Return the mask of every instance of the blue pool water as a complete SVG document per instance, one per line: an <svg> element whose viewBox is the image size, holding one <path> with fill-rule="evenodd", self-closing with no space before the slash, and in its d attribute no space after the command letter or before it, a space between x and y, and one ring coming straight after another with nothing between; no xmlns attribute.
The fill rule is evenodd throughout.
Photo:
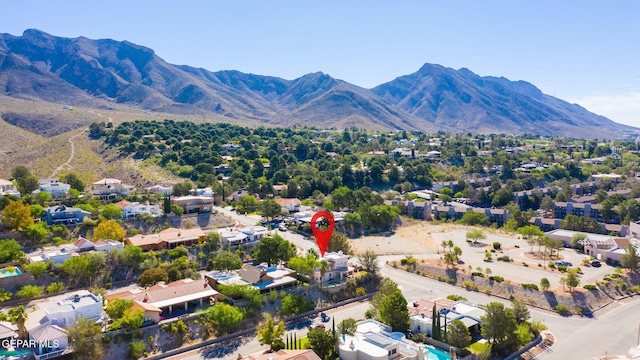
<svg viewBox="0 0 640 360"><path fill-rule="evenodd" d="M4 350L0 350L0 360L3 359L9 359L13 357L19 357L24 355L25 359L30 357L32 351L26 350L8 351Z"/></svg>
<svg viewBox="0 0 640 360"><path fill-rule="evenodd" d="M0 277L7 277L21 275L22 273L20 269L16 267L13 271L10 271L5 268L0 270Z"/></svg>
<svg viewBox="0 0 640 360"><path fill-rule="evenodd" d="M425 351L429 351L428 352L426 356L426 359L431 360L450 360L450 358L449 353L434 347L430 346L425 346Z"/></svg>

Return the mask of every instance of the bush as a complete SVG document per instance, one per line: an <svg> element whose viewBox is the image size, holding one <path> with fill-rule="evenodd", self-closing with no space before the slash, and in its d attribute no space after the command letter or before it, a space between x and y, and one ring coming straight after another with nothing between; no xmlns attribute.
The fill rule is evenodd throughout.
<svg viewBox="0 0 640 360"><path fill-rule="evenodd" d="M551 269L555 269L555 263L552 261L551 261L548 263L548 267Z"/></svg>
<svg viewBox="0 0 640 360"><path fill-rule="evenodd" d="M536 290L536 291L539 290L538 286L535 284L522 284L521 286L525 289Z"/></svg>
<svg viewBox="0 0 640 360"><path fill-rule="evenodd" d="M632 292L636 293L640 292L640 286L638 285L634 285L631 289Z"/></svg>
<svg viewBox="0 0 640 360"><path fill-rule="evenodd" d="M454 301L467 301L467 298L464 297L459 295L451 294L447 296L447 299Z"/></svg>
<svg viewBox="0 0 640 360"><path fill-rule="evenodd" d="M511 258L510 260L509 256L505 255L503 256L497 257L497 261L510 262L511 262Z"/></svg>
<svg viewBox="0 0 640 360"><path fill-rule="evenodd" d="M564 315L568 314L572 311L571 310L567 305L563 304L557 304L555 308L555 309L559 314Z"/></svg>
<svg viewBox="0 0 640 360"><path fill-rule="evenodd" d="M583 288L589 290L595 290L597 289L595 285L587 284L588 285L584 285Z"/></svg>
<svg viewBox="0 0 640 360"><path fill-rule="evenodd" d="M146 348L146 344L142 341L138 341L130 343L128 351L129 357L132 359L137 359L143 356L143 354Z"/></svg>
<svg viewBox="0 0 640 360"><path fill-rule="evenodd" d="M471 275L473 276L484 277L484 273L480 272L473 272Z"/></svg>
<svg viewBox="0 0 640 360"><path fill-rule="evenodd" d="M566 272L568 268L567 267L567 266L562 265L558 265L557 268L560 272Z"/></svg>
<svg viewBox="0 0 640 360"><path fill-rule="evenodd" d="M478 286L474 283L468 281L464 281L462 285L468 290L472 290L476 291L478 290Z"/></svg>
<svg viewBox="0 0 640 360"><path fill-rule="evenodd" d="M493 249L498 250L502 249L501 248L501 243L499 242L493 242Z"/></svg>
<svg viewBox="0 0 640 360"><path fill-rule="evenodd" d="M38 297L42 295L42 288L38 286L34 285L25 285L17 292L17 296L21 298L29 298Z"/></svg>
<svg viewBox="0 0 640 360"><path fill-rule="evenodd" d="M528 264L523 262L522 265L522 266L526 267L530 267L529 266Z"/></svg>
<svg viewBox="0 0 640 360"><path fill-rule="evenodd" d="M500 276L490 276L489 279L493 281L499 282L503 282L504 280L504 278Z"/></svg>

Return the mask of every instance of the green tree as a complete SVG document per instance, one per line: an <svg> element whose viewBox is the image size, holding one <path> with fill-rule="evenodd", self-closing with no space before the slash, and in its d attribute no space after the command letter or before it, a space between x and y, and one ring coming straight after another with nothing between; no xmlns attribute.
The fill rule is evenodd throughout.
<svg viewBox="0 0 640 360"><path fill-rule="evenodd" d="M462 321L458 320L454 320L447 326L447 342L451 345L460 349L464 348L470 344L472 339L468 329L466 325Z"/></svg>
<svg viewBox="0 0 640 360"><path fill-rule="evenodd" d="M49 268L51 264L50 262L32 262L34 263L25 264L24 269L30 272L33 276L37 278L39 276L45 273ZM0 249L2 249L1 240L0 242Z"/></svg>
<svg viewBox="0 0 640 360"><path fill-rule="evenodd" d="M138 329L143 326L144 320L144 310L140 309L135 309L132 308L125 310L121 318L113 323L112 327L117 328L121 326L130 331Z"/></svg>
<svg viewBox="0 0 640 360"><path fill-rule="evenodd" d="M153 269L148 269L144 271L141 275L138 283L144 287L152 286L159 282L168 282L168 275L166 270L162 268L151 268Z"/></svg>
<svg viewBox="0 0 640 360"><path fill-rule="evenodd" d="M288 294L282 298L281 310L281 314L284 316L299 314L309 311L313 308L313 303L307 300L303 296L296 294Z"/></svg>
<svg viewBox="0 0 640 360"><path fill-rule="evenodd" d="M269 345L272 351L274 349L274 345L281 343L283 343L282 338L286 330L285 325L283 321L281 321L276 325L273 318L268 318L266 323L263 327L257 326L257 334L258 340L261 345Z"/></svg>
<svg viewBox="0 0 640 360"><path fill-rule="evenodd" d="M102 216L109 220L112 220L117 218L121 218L122 216L123 209L113 204L107 204L102 210Z"/></svg>
<svg viewBox="0 0 640 360"><path fill-rule="evenodd" d="M101 340L102 333L101 324L96 324L90 319L79 317L76 322L67 328L68 332L69 344L74 350L74 353L77 358L91 360L101 360L103 357L103 344Z"/></svg>
<svg viewBox="0 0 640 360"><path fill-rule="evenodd" d="M173 193L171 193L175 196L183 196L190 195L190 193L193 188L193 184L188 181L187 181L179 183L173 185Z"/></svg>
<svg viewBox="0 0 640 360"><path fill-rule="evenodd" d="M242 261L239 255L236 254L229 251L220 251L211 254L207 262L207 266L206 267L207 271L216 270L220 271L224 271L240 269L242 266Z"/></svg>
<svg viewBox="0 0 640 360"><path fill-rule="evenodd" d="M622 267L627 268L634 273L638 271L638 262L640 261L640 257L637 252L635 247L630 243L625 250L625 254L622 255L620 263L621 263Z"/></svg>
<svg viewBox="0 0 640 360"><path fill-rule="evenodd" d="M0 240L0 263L5 263L17 260L25 256L24 252L22 252L21 247L15 239L8 239L4 240Z"/></svg>
<svg viewBox="0 0 640 360"><path fill-rule="evenodd" d="M482 336L487 339L498 353L504 351L517 326L516 320L512 309L506 308L502 303L496 302L491 302L486 306L485 313L481 318L483 325L481 329Z"/></svg>
<svg viewBox="0 0 640 360"><path fill-rule="evenodd" d="M255 256L256 263L266 263L270 266L276 264L280 261L286 262L296 254L295 246L277 234L272 237L263 238L259 244Z"/></svg>
<svg viewBox="0 0 640 360"><path fill-rule="evenodd" d="M373 250L368 249L358 256L360 263L366 271L373 274L377 274L379 270L379 267L377 255Z"/></svg>
<svg viewBox="0 0 640 360"><path fill-rule="evenodd" d="M490 224L490 220L488 216L484 214L479 213L472 211L467 211L462 217L459 222L463 224L470 225L480 225L487 226Z"/></svg>
<svg viewBox="0 0 640 360"><path fill-rule="evenodd" d="M146 345L144 341L134 341L129 344L128 350L128 354L130 359L138 359L144 356L145 348L146 350Z"/></svg>
<svg viewBox="0 0 640 360"><path fill-rule="evenodd" d="M338 324L338 329L343 338L343 342L345 338L345 335L354 335L357 329L357 323L355 319L351 318L347 318L343 320Z"/></svg>
<svg viewBox="0 0 640 360"><path fill-rule="evenodd" d="M299 274L306 277L310 277L313 272L313 270L318 264L318 260L314 254L309 253L304 256L296 256L291 258L286 266L294 270Z"/></svg>
<svg viewBox="0 0 640 360"><path fill-rule="evenodd" d="M389 278L386 278L381 281L378 288L378 291L373 297L371 301L369 310L373 318L378 318L378 311L384 298L395 291L399 291L398 286L394 281Z"/></svg>
<svg viewBox="0 0 640 360"><path fill-rule="evenodd" d="M579 242L582 240L586 239L587 236L585 234L579 233L575 233L571 238L571 239L570 243L572 248L577 249L582 249L583 247Z"/></svg>
<svg viewBox="0 0 640 360"><path fill-rule="evenodd" d="M47 289L46 290L49 295L53 294L62 293L60 292L64 291L65 287L63 282L53 282L45 288Z"/></svg>
<svg viewBox="0 0 640 360"><path fill-rule="evenodd" d="M473 241L474 244L478 242L479 240L483 240L486 239L486 235L481 231L483 230L473 229L475 230L471 230L466 233L466 238Z"/></svg>
<svg viewBox="0 0 640 360"><path fill-rule="evenodd" d="M31 206L30 204L31 215L36 219L43 217L45 212L44 209L44 207L38 204L32 204Z"/></svg>
<svg viewBox="0 0 640 360"><path fill-rule="evenodd" d="M394 331L405 332L409 326L409 316L406 299L399 290L397 290L386 296L382 301L378 310L378 316L380 321L391 326Z"/></svg>
<svg viewBox="0 0 640 360"><path fill-rule="evenodd" d="M546 278L542 278L540 281L541 288L544 290L548 290L550 286L550 283L548 279Z"/></svg>
<svg viewBox="0 0 640 360"><path fill-rule="evenodd" d="M321 359L326 360L332 360L337 358L336 349L337 335L330 330L325 330L321 328L315 328L317 329L310 330L307 335L309 342L309 346Z"/></svg>
<svg viewBox="0 0 640 360"><path fill-rule="evenodd" d="M274 218L282 214L282 209L281 207L275 200L271 199L265 199L267 200L263 200L260 204L260 210L263 216L267 218L267 220L273 219Z"/></svg>
<svg viewBox="0 0 640 360"><path fill-rule="evenodd" d="M35 223L31 225L24 229L24 233L25 237L31 240L35 243L41 242L43 240L49 235L49 231L47 227L46 223L42 222Z"/></svg>
<svg viewBox="0 0 640 360"><path fill-rule="evenodd" d="M338 252L342 251L343 254L349 255L353 255L353 251L350 243L347 237L343 234L337 231L333 231L329 243L327 247L327 251L332 252Z"/></svg>
<svg viewBox="0 0 640 360"><path fill-rule="evenodd" d="M42 289L40 286L34 285L25 285L17 292L17 296L21 298L31 298L38 297L42 295Z"/></svg>
<svg viewBox="0 0 640 360"><path fill-rule="evenodd" d="M518 299L517 299L512 302L512 307L514 314L516 322L519 324L523 323L528 321L530 317L530 313L528 308L524 302Z"/></svg>
<svg viewBox="0 0 640 360"><path fill-rule="evenodd" d="M540 229L540 228L534 225L528 225L517 229L519 230L518 231L531 247L531 252L533 252L533 247L536 243L536 239L541 237L545 235L544 234Z"/></svg>
<svg viewBox="0 0 640 360"><path fill-rule="evenodd" d="M12 323L16 324L18 328L19 337L24 338L26 332L25 325L29 315L24 305L19 305L8 310L9 319Z"/></svg>
<svg viewBox="0 0 640 360"><path fill-rule="evenodd" d="M42 191L41 191L37 193L35 197L38 204L43 205L47 202L52 198L52 195L50 193Z"/></svg>
<svg viewBox="0 0 640 360"><path fill-rule="evenodd" d="M206 311L204 316L208 320L213 322L217 327L221 334L227 333L233 331L236 327L244 318L244 311L225 303L218 303Z"/></svg>
<svg viewBox="0 0 640 360"><path fill-rule="evenodd" d="M568 287L569 287L569 291L572 292L575 287L577 287L580 283L580 279L575 275L574 271L569 271L566 278L565 282Z"/></svg>
<svg viewBox="0 0 640 360"><path fill-rule="evenodd" d="M106 309L106 313L108 314L111 319L116 320L120 319L124 314L127 310L132 308L134 304L133 300L122 298L118 298L108 302Z"/></svg>
<svg viewBox="0 0 640 360"><path fill-rule="evenodd" d="M61 181L65 183L70 185L72 189L74 189L82 193L84 190L85 186L84 182L80 179L75 175L75 174L71 173L62 178Z"/></svg>
<svg viewBox="0 0 640 360"><path fill-rule="evenodd" d="M120 241L122 241L126 233L126 232L118 222L114 220L107 220L102 222L94 229L93 238L96 239L110 239Z"/></svg>
<svg viewBox="0 0 640 360"><path fill-rule="evenodd" d="M10 202L0 213L0 219L5 226L13 230L23 230L30 226L34 224L34 219L31 213L30 206L25 204L19 200L10 201Z"/></svg>

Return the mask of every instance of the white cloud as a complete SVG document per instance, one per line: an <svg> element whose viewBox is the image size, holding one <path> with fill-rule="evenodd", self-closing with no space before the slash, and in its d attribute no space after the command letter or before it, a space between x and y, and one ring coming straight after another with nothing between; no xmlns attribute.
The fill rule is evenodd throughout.
<svg viewBox="0 0 640 360"><path fill-rule="evenodd" d="M638 127L640 127L640 92L636 92L627 94L609 95L585 96L567 101L578 104L584 107L591 112L604 116L616 122Z"/></svg>

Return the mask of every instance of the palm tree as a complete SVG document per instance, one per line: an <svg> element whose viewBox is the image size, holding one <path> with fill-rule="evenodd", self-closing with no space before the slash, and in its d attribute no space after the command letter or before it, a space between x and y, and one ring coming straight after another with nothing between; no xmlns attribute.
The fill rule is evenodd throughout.
<svg viewBox="0 0 640 360"><path fill-rule="evenodd" d="M319 268L321 275L321 288L322 288L324 276L326 275L326 273L330 268L330 267L329 263L325 260L324 259L320 261L319 266L320 266Z"/></svg>
<svg viewBox="0 0 640 360"><path fill-rule="evenodd" d="M19 333L20 338L24 338L26 332L25 328L25 324L28 318L28 313L23 305L20 305L9 310L8 312L11 322L17 325Z"/></svg>
<svg viewBox="0 0 640 360"><path fill-rule="evenodd" d="M446 247L447 249L448 244L446 240L442 240L441 245L443 249L443 253L447 252L446 251Z"/></svg>

